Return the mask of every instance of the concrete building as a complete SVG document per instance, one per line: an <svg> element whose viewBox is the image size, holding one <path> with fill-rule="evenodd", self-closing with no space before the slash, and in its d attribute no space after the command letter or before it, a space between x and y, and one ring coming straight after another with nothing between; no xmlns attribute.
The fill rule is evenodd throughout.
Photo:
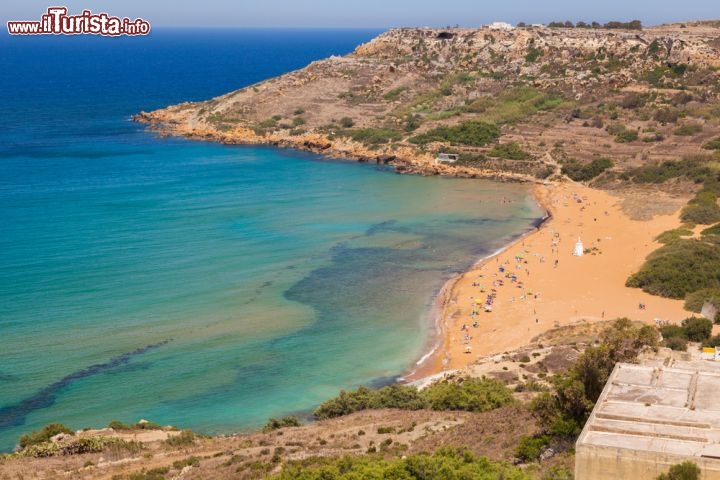
<svg viewBox="0 0 720 480"><path fill-rule="evenodd" d="M441 153L439 153L435 159L436 164L441 162L448 163L454 163L458 161L459 159L459 154Z"/></svg>
<svg viewBox="0 0 720 480"><path fill-rule="evenodd" d="M514 28L511 24L504 22L494 22L486 26L490 29L493 30L499 30L510 31L514 29Z"/></svg>
<svg viewBox="0 0 720 480"><path fill-rule="evenodd" d="M617 364L576 444L575 479L580 480L653 480L672 465L691 460L701 468L703 480L720 480L720 362L701 360L682 361L666 359L646 362L642 365L628 364Z"/></svg>

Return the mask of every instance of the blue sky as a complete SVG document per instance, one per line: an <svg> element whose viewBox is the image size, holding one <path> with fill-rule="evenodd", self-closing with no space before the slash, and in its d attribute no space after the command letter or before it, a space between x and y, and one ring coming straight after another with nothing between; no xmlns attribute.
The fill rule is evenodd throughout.
<svg viewBox="0 0 720 480"><path fill-rule="evenodd" d="M435 0L358 0L354 1L330 0L179 0L164 2L148 0L77 0L41 2L37 0L5 2L1 10L3 24L9 20L38 20L48 7L58 5L69 7L69 14L79 14L84 9L89 9L95 13L105 12L112 16L146 19L152 26L245 27L354 27L441 26L450 25L475 26L493 21L544 23L554 20L570 20L599 21L640 19L647 25L687 20L720 18L717 0L652 0L648 1L616 0L576 1L556 0Z"/></svg>

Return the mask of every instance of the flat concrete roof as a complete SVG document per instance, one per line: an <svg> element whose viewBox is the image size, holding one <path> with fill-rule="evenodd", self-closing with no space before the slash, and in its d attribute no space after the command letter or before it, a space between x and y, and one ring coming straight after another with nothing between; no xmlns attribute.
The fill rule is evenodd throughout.
<svg viewBox="0 0 720 480"><path fill-rule="evenodd" d="M641 365L620 363L616 365L596 405L577 442L577 446L588 445L688 456L720 458L720 362L701 360L680 361L668 359L664 361L650 361Z"/></svg>

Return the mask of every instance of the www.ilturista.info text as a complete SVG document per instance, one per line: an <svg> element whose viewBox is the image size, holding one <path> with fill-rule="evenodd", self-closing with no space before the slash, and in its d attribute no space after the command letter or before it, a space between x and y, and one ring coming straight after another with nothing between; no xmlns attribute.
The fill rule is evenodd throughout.
<svg viewBox="0 0 720 480"><path fill-rule="evenodd" d="M53 34L90 34L114 36L125 35L147 35L150 31L150 23L140 18L133 21L127 18L121 18L110 16L106 13L94 14L89 10L85 10L79 15L67 15L67 7L51 7L47 9L47 13L42 15L40 21L7 21L9 34L26 35Z"/></svg>

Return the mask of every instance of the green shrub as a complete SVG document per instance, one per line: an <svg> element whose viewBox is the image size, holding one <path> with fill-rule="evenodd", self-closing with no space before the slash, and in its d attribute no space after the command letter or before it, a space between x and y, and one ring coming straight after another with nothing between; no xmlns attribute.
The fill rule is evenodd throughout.
<svg viewBox="0 0 720 480"><path fill-rule="evenodd" d="M705 302L709 302L720 307L720 288L705 288L686 294L684 308L688 310L699 314Z"/></svg>
<svg viewBox="0 0 720 480"><path fill-rule="evenodd" d="M173 468L177 470L182 470L184 467L189 466L195 467L199 466L200 460L198 457L192 456L182 460L178 460L173 462Z"/></svg>
<svg viewBox="0 0 720 480"><path fill-rule="evenodd" d="M534 47L530 47L525 57L526 62L530 63L534 63L535 62L542 56L543 52L539 49Z"/></svg>
<svg viewBox="0 0 720 480"><path fill-rule="evenodd" d="M415 387L396 384L384 387L378 390L372 390L363 386L354 391L349 392L342 390L339 395L322 403L318 409L314 412L314 416L319 419L332 418L367 409L380 408L400 408L410 410L415 410L427 408L428 404L422 397L419 391Z"/></svg>
<svg viewBox="0 0 720 480"><path fill-rule="evenodd" d="M402 86L404 87L399 87L392 90L388 92L383 95L383 98L388 101L393 101L398 99L401 93L407 90L409 88Z"/></svg>
<svg viewBox="0 0 720 480"><path fill-rule="evenodd" d="M563 164L561 172L565 175L576 181L589 181L596 177L612 166L613 162L607 158L598 158L587 164L582 164L578 161L574 159L567 160Z"/></svg>
<svg viewBox="0 0 720 480"><path fill-rule="evenodd" d="M480 412L490 410L513 403L514 399L510 390L500 381L493 379L466 378L459 382L445 381L437 382L421 392L428 402L433 410L456 410Z"/></svg>
<svg viewBox="0 0 720 480"><path fill-rule="evenodd" d="M496 145L488 152L488 156L516 160L523 160L527 159L530 155L526 152L515 142L508 142L510 143Z"/></svg>
<svg viewBox="0 0 720 480"><path fill-rule="evenodd" d="M127 475L114 475L111 480L165 480L165 476L169 471L169 467L157 467L155 468L146 470L144 469L139 472L132 473Z"/></svg>
<svg viewBox="0 0 720 480"><path fill-rule="evenodd" d="M420 392L414 386L393 385L374 390L362 386L351 392L341 391L339 396L326 401L313 413L316 418L323 419L336 417L367 409L390 408L413 410L429 408L439 410L486 411L514 402L511 391L501 382L491 379L466 378L456 382L446 380L434 383Z"/></svg>
<svg viewBox="0 0 720 480"><path fill-rule="evenodd" d="M670 467L669 471L658 476L656 480L700 480L701 470L694 462L688 460Z"/></svg>
<svg viewBox="0 0 720 480"><path fill-rule="evenodd" d="M263 428L263 432L268 432L274 430L287 427L299 427L300 423L299 419L295 416L286 416L279 419L271 417Z"/></svg>
<svg viewBox="0 0 720 480"><path fill-rule="evenodd" d="M720 207L717 203L717 196L711 192L700 192L682 209L681 216L681 220L686 223L691 223L703 225L709 225L715 223L720 222Z"/></svg>
<svg viewBox="0 0 720 480"><path fill-rule="evenodd" d="M401 134L394 130L386 128L362 128L364 129L350 130L345 130L341 133L348 136L354 140L365 144L374 145L384 144L393 141L397 141L401 139Z"/></svg>
<svg viewBox="0 0 720 480"><path fill-rule="evenodd" d="M30 445L20 451L18 455L22 457L37 458L44 458L59 455L74 455L103 452L107 449L121 450L127 452L136 453L142 449L142 444L135 442L129 442L119 438L109 437L85 437L61 443L61 444L48 441Z"/></svg>
<svg viewBox="0 0 720 480"><path fill-rule="evenodd" d="M322 480L326 479L343 480L370 479L388 479L405 480L416 479L439 480L463 479L484 480L529 480L531 477L521 469L501 462L495 462L483 457L477 457L466 448L461 449L446 447L442 447L432 454L423 453L407 455L400 458L396 457L386 458L373 455L334 457L311 457L306 459L287 462L283 467L282 471L272 478L279 480ZM371 446L368 450L368 454L377 452L377 448Z"/></svg>
<svg viewBox="0 0 720 480"><path fill-rule="evenodd" d="M134 428L134 426L132 425L126 424L120 421L116 420L113 420L106 426L115 430L130 430Z"/></svg>
<svg viewBox="0 0 720 480"><path fill-rule="evenodd" d="M685 331L683 327L678 325L668 325L660 327L660 332L664 339L675 338L686 338Z"/></svg>
<svg viewBox="0 0 720 480"><path fill-rule="evenodd" d="M195 444L195 435L192 431L188 430L183 430L177 435L168 437L165 441L165 444L174 447L187 446Z"/></svg>
<svg viewBox="0 0 720 480"><path fill-rule="evenodd" d="M518 443L515 454L521 461L534 461L538 460L543 449L545 447L550 443L550 437L547 435L542 435L538 436L522 436Z"/></svg>
<svg viewBox="0 0 720 480"><path fill-rule="evenodd" d="M706 143L703 146L704 149L713 150L720 150L720 137L718 137Z"/></svg>
<svg viewBox="0 0 720 480"><path fill-rule="evenodd" d="M270 118L262 121L258 124L259 127L264 129L276 127L278 123L277 122L274 118Z"/></svg>
<svg viewBox="0 0 720 480"><path fill-rule="evenodd" d="M339 122L340 126L344 128L350 128L355 125L354 124L354 120L350 117L345 116L347 117L342 117Z"/></svg>
<svg viewBox="0 0 720 480"><path fill-rule="evenodd" d="M637 131L631 130L625 130L615 135L615 143L628 143L637 140L639 136Z"/></svg>
<svg viewBox="0 0 720 480"><path fill-rule="evenodd" d="M691 317L683 320L682 325L687 339L694 342L701 342L710 338L713 325L711 320L703 318Z"/></svg>
<svg viewBox="0 0 720 480"><path fill-rule="evenodd" d="M695 239L681 239L661 247L649 255L644 265L626 281L626 286L640 288L651 294L670 298L683 299L689 293L706 288L720 288L720 279L717 274L720 269L720 246L706 243Z"/></svg>
<svg viewBox="0 0 720 480"><path fill-rule="evenodd" d="M434 141L475 146L483 146L497 140L500 135L500 130L496 125L479 121L471 120L452 126L443 126L437 127L423 134L418 135L408 140L412 143L423 145Z"/></svg>
<svg viewBox="0 0 720 480"><path fill-rule="evenodd" d="M701 124L686 124L677 128L673 133L678 136L691 136L696 134L702 132L703 128Z"/></svg>
<svg viewBox="0 0 720 480"><path fill-rule="evenodd" d="M664 341L665 346L675 351L687 351L687 341L683 338L678 337L674 337L668 339Z"/></svg>
<svg viewBox="0 0 720 480"><path fill-rule="evenodd" d="M622 100L620 104L622 108L629 109L637 109L645 106L647 101L647 97L638 93L632 93L627 94Z"/></svg>
<svg viewBox="0 0 720 480"><path fill-rule="evenodd" d="M299 117L294 117L292 121L292 127L297 127L306 123L305 119L302 117L297 116Z"/></svg>
<svg viewBox="0 0 720 480"><path fill-rule="evenodd" d="M676 229L666 231L657 236L657 237L654 239L660 243L667 244L679 239L683 237L692 236L693 231L686 228L681 227Z"/></svg>
<svg viewBox="0 0 720 480"><path fill-rule="evenodd" d="M672 123L677 122L679 115L679 109L666 107L666 108L657 109L653 115L653 119L663 124Z"/></svg>
<svg viewBox="0 0 720 480"><path fill-rule="evenodd" d="M49 441L54 436L61 433L74 435L74 431L60 423L52 423L45 426L39 431L34 431L31 433L22 435L19 440L19 445L21 449L25 448L32 445L35 445Z"/></svg>
<svg viewBox="0 0 720 480"><path fill-rule="evenodd" d="M625 177L632 180L636 183L661 183L674 178L684 178L696 181L703 181L710 177L713 172L706 164L703 158L696 157L687 157L678 161L669 160L655 165L647 165L626 171Z"/></svg>
<svg viewBox="0 0 720 480"><path fill-rule="evenodd" d="M706 340L702 342L702 346L705 347L716 347L720 346L720 334L713 336Z"/></svg>
<svg viewBox="0 0 720 480"><path fill-rule="evenodd" d="M478 114L483 121L495 124L513 123L529 117L539 112L552 110L566 103L562 97L554 93L544 92L529 86L521 86L502 91L497 95L478 98L463 108L463 111Z"/></svg>

